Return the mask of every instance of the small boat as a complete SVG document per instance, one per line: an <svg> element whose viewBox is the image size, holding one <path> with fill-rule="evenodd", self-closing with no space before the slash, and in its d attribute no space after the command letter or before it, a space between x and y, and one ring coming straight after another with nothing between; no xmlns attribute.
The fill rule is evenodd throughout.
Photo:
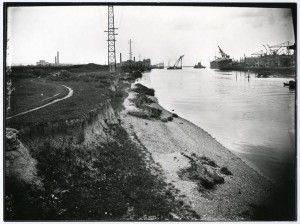
<svg viewBox="0 0 300 224"><path fill-rule="evenodd" d="M290 89L295 89L296 87L296 81L292 80L290 81L288 82L290 83L284 83L283 82L284 86L289 86Z"/></svg>
<svg viewBox="0 0 300 224"><path fill-rule="evenodd" d="M195 65L194 68L201 68L199 69L203 68L207 68L200 63L202 62L197 62L199 63Z"/></svg>

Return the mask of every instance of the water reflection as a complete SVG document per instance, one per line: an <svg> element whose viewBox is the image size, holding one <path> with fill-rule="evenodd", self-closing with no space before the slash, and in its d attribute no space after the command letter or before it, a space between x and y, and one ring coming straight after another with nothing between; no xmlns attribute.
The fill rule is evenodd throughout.
<svg viewBox="0 0 300 224"><path fill-rule="evenodd" d="M275 180L282 178L278 174L294 168L295 144L295 122L294 118L295 104L295 92L283 87L283 83L291 80L286 78L258 78L255 73L241 72L223 72L207 69L200 69L184 68L186 69L173 71L169 70L154 70L150 73L144 74L140 82L145 85L155 89L160 102L166 109L170 110L174 109L177 114L198 125L208 132L227 148L233 151L250 164L261 171L266 175Z"/></svg>

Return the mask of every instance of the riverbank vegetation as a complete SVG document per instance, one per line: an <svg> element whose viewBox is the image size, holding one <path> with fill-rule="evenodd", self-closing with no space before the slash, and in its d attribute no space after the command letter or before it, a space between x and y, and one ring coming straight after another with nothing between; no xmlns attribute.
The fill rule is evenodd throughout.
<svg viewBox="0 0 300 224"><path fill-rule="evenodd" d="M43 189L39 189L17 185L8 179L6 183L6 195L12 195L11 199L7 196L6 213L6 219L13 220L172 220L170 213L186 212L186 218L196 218L195 213L183 209L180 202L173 196L174 190L164 182L157 169L150 171L145 159L147 152L130 140L126 131L116 124L108 129L114 140L108 144L95 147L87 147L66 142L64 145L57 146L49 139L33 153L33 157L38 161L38 174L43 180Z"/></svg>

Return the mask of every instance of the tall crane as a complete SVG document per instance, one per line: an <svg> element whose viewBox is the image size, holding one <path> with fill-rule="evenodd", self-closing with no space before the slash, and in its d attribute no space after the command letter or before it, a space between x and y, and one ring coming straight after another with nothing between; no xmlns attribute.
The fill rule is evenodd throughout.
<svg viewBox="0 0 300 224"><path fill-rule="evenodd" d="M166 69L182 69L182 58L185 56L183 55L181 56L180 56L178 60L175 62L174 66L170 66ZM177 65L180 63L180 66Z"/></svg>
<svg viewBox="0 0 300 224"><path fill-rule="evenodd" d="M274 50L272 51L276 53L275 54L280 50L278 49L285 48L287 49L287 53L289 56L289 52L291 45L290 47L290 42L288 41L283 43L270 46L269 47L269 48L273 48L278 50Z"/></svg>
<svg viewBox="0 0 300 224"><path fill-rule="evenodd" d="M227 54L218 46L220 54L221 54L222 58L229 58L231 57Z"/></svg>
<svg viewBox="0 0 300 224"><path fill-rule="evenodd" d="M265 45L262 46L265 48L267 54L271 53L269 52L271 51L267 49Z"/></svg>

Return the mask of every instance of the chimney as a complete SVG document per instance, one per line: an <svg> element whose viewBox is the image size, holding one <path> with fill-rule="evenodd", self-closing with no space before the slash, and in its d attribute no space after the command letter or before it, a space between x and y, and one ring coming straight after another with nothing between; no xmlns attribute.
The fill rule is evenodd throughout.
<svg viewBox="0 0 300 224"><path fill-rule="evenodd" d="M135 56L134 58L134 63L135 61Z"/></svg>
<svg viewBox="0 0 300 224"><path fill-rule="evenodd" d="M120 53L120 64L122 64L122 53Z"/></svg>
<svg viewBox="0 0 300 224"><path fill-rule="evenodd" d="M59 51L57 51L57 64L59 64Z"/></svg>
<svg viewBox="0 0 300 224"><path fill-rule="evenodd" d="M57 63L57 59L55 55L55 66Z"/></svg>

